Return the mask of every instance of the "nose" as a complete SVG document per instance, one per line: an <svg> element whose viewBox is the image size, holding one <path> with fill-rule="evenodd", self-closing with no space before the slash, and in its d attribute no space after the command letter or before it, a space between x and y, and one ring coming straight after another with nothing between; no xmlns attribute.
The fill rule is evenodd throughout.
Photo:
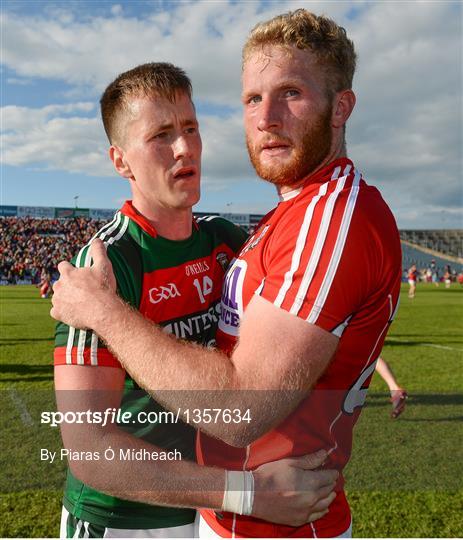
<svg viewBox="0 0 463 540"><path fill-rule="evenodd" d="M260 131L271 131L277 129L281 127L281 121L279 108L277 103L273 100L267 97L268 98L263 99L258 109L258 121L257 126Z"/></svg>
<svg viewBox="0 0 463 540"><path fill-rule="evenodd" d="M176 160L186 157L192 157L192 150L191 145L187 139L184 135L179 135L175 140L173 144L173 153Z"/></svg>

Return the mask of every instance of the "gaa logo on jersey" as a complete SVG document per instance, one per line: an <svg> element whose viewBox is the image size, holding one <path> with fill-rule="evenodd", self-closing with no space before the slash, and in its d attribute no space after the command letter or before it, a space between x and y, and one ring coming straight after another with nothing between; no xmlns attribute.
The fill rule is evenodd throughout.
<svg viewBox="0 0 463 540"><path fill-rule="evenodd" d="M151 303L156 304L164 300L168 300L169 298L173 298L177 297L181 295L174 283L168 283L167 285L153 288L149 290L149 298Z"/></svg>
<svg viewBox="0 0 463 540"><path fill-rule="evenodd" d="M234 336L238 335L239 324L243 314L243 299L242 295L244 278L247 268L247 262L236 258L226 274L222 290L221 309L219 324L219 329L225 333Z"/></svg>

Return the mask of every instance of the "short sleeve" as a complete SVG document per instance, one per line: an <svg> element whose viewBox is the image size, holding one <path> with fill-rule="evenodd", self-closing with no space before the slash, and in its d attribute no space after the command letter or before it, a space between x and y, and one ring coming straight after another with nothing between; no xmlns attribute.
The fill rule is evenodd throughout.
<svg viewBox="0 0 463 540"><path fill-rule="evenodd" d="M281 219L264 255L264 262L267 273L259 294L277 306L326 330L338 334L364 299L370 286L369 279L375 265L374 242L370 234L368 220L359 205L359 183L355 179L347 185L345 183L340 190L336 182L306 202L297 204Z"/></svg>
<svg viewBox="0 0 463 540"><path fill-rule="evenodd" d="M56 326L55 336L54 365L77 365L100 366L122 368L121 364L98 337L96 333L89 329L85 330L71 327L59 321ZM139 286L137 288L137 264L129 264L119 245L107 246L107 253L112 264L117 284L117 290L120 297L133 306L138 308L140 300ZM74 266L81 267L90 265L89 244L79 251L79 253L71 262Z"/></svg>

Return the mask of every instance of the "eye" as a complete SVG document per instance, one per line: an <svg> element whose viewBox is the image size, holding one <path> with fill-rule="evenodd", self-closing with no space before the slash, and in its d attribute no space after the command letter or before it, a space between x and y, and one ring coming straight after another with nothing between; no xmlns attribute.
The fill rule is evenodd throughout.
<svg viewBox="0 0 463 540"><path fill-rule="evenodd" d="M285 92L285 96L288 97L294 97L300 95L300 93L298 90L294 89L287 89Z"/></svg>
<svg viewBox="0 0 463 540"><path fill-rule="evenodd" d="M197 133L198 129L196 126L193 126L186 128L186 130L185 130L187 134L193 134Z"/></svg>
<svg viewBox="0 0 463 540"><path fill-rule="evenodd" d="M254 95L256 96L251 96L247 101L248 104L256 104L261 102L262 101L262 97L259 95Z"/></svg>
<svg viewBox="0 0 463 540"><path fill-rule="evenodd" d="M168 135L167 131L163 131L158 133L153 136L153 139L165 139Z"/></svg>

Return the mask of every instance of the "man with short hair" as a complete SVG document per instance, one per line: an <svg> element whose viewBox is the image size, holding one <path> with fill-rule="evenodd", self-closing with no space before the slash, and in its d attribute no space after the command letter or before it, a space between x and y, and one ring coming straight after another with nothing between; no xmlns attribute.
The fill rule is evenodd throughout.
<svg viewBox="0 0 463 540"><path fill-rule="evenodd" d="M69 468L64 498L61 537L194 537L195 506L235 511L282 523L296 523L321 517L333 497L336 471L306 471L321 465L327 452L263 466L242 486L240 482L244 474L195 464L195 430L172 416L138 386L136 377L129 376L111 351L95 332L59 323L57 327L55 355L55 385L58 409L62 412L77 413L78 423L61 424L63 441L68 452ZM78 254L74 262L77 267L89 267L91 263L90 244L97 239L104 244L118 293L132 308L170 333L205 346L214 345L223 277L227 265L246 237L243 231L221 218L196 223L192 216L192 206L199 200L201 141L188 77L181 69L166 63L141 65L121 75L105 90L101 100L102 117L110 145L109 155L117 172L128 180L133 196ZM286 494L285 502L274 508L282 491ZM91 300L86 307L91 311L96 307ZM175 387L172 377L165 383ZM117 419L110 417L119 408Z"/></svg>
<svg viewBox="0 0 463 540"><path fill-rule="evenodd" d="M100 244L94 246L95 267L77 271L62 262L52 314L81 327L91 326L104 338L128 371L137 374L139 382L145 389L167 390L166 375L174 376L177 389L238 391L235 400L251 410L253 422L230 424L227 430L220 424L200 423L199 458L203 463L248 471L279 458L300 455L321 445L329 454L328 465L342 471L351 454L353 426L357 420L388 329L397 309L401 274L401 255L399 235L393 216L377 190L367 185L346 154L345 126L356 102L351 88L356 58L353 45L343 29L331 20L300 9L255 26L243 51L243 103L247 144L252 163L261 177L275 185L281 202L263 220L226 273L217 342L224 353L176 343L118 299L107 282L110 271ZM296 527L279 526L233 513L202 511L201 535L256 537L322 537L351 536L351 516L340 476L336 489L337 495L325 517ZM220 406L223 395L196 400L197 407ZM160 398L164 406L173 409L176 405L167 393ZM95 308L88 314L84 304L92 297Z"/></svg>

